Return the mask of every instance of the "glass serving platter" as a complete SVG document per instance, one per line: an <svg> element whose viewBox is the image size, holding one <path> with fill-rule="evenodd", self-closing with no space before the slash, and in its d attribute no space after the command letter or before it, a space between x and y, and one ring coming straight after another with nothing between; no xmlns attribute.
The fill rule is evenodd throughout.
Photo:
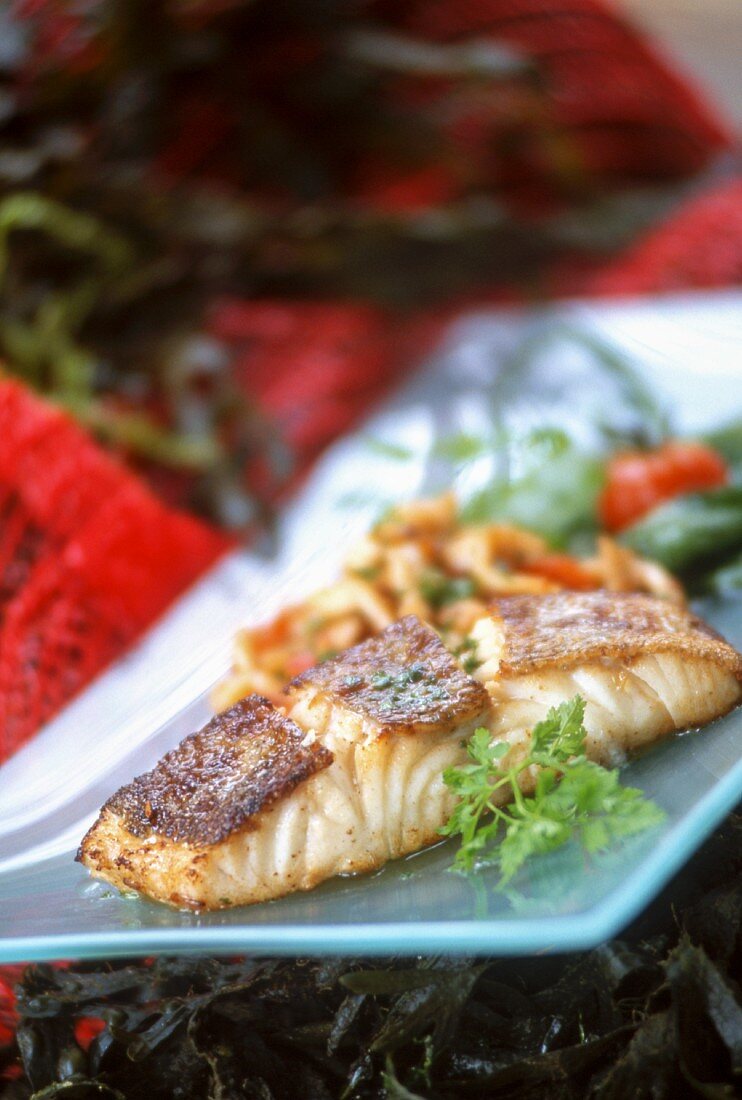
<svg viewBox="0 0 742 1100"><path fill-rule="evenodd" d="M496 889L496 875L485 872L471 880L447 872L455 847L446 842L370 875L336 879L313 890L266 904L203 914L178 911L118 892L92 878L73 858L78 842L109 794L210 718L209 691L228 669L231 635L241 625L260 621L333 577L350 545L370 526L382 501L432 490L440 483L430 445L444 433L480 428L491 413L490 399L508 359L525 338L575 327L607 340L641 367L681 432L695 432L742 414L742 294L725 293L608 304L576 302L535 312L495 311L465 316L450 327L435 355L358 432L334 445L280 524L278 556L236 552L219 564L132 650L0 769L0 961L170 953L368 954L477 953L492 955L585 949L617 933L645 906L742 796L742 708L696 734L675 736L626 766L624 780L643 789L667 811L663 825L598 858L567 848L527 865L506 894ZM613 396L590 384L586 365L570 342L550 341L520 391L499 391L513 420L536 424L560 411L586 433L597 410L623 415ZM742 602L706 601L698 610L737 646L742 646ZM401 464L367 443L370 436L413 449L416 458Z"/></svg>

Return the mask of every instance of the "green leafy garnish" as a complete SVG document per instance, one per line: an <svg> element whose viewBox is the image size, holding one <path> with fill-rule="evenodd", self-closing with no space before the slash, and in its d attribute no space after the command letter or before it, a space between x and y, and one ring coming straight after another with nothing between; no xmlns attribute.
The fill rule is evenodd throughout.
<svg viewBox="0 0 742 1100"><path fill-rule="evenodd" d="M675 499L657 508L622 534L621 541L641 555L656 560L674 572L697 571L726 554L738 550L742 539L742 486L730 486L705 492L689 494Z"/></svg>
<svg viewBox="0 0 742 1100"><path fill-rule="evenodd" d="M439 570L431 568L423 573L419 583L420 594L433 608L438 609L450 603L473 596L476 590L475 582L470 577L450 577Z"/></svg>
<svg viewBox="0 0 742 1100"><path fill-rule="evenodd" d="M317 659L318 663L323 663L338 656L339 652L336 648L329 648L318 654Z"/></svg>
<svg viewBox="0 0 742 1100"><path fill-rule="evenodd" d="M579 695L549 710L547 717L533 728L529 750L515 765L503 768L502 762L512 747L504 742L491 742L489 730L477 728L466 748L472 763L444 771L445 783L460 799L441 835L462 837L453 869L468 872L484 863L499 866L502 886L507 883L531 856L546 854L576 838L591 853L607 848L614 841L635 834L661 821L665 814L638 789L621 786L617 769L607 769L585 758L584 701ZM534 794L526 797L520 789L519 776L534 765L539 767ZM499 805L495 793L505 788L512 792L512 801L506 806Z"/></svg>

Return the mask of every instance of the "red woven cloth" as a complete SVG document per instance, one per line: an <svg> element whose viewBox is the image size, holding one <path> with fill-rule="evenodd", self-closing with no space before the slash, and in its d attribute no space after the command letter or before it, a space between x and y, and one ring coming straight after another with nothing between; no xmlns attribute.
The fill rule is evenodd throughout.
<svg viewBox="0 0 742 1100"><path fill-rule="evenodd" d="M166 508L127 470L95 444L74 422L14 381L0 380L0 763L161 614L169 603L227 548L227 540L194 519Z"/></svg>
<svg viewBox="0 0 742 1100"><path fill-rule="evenodd" d="M237 381L273 422L291 450L298 476L303 476L320 451L364 417L386 389L425 353L440 325L426 316L402 317L365 303L276 300L228 300L215 303L207 322L210 332L228 348Z"/></svg>
<svg viewBox="0 0 742 1100"><path fill-rule="evenodd" d="M516 204L536 202L597 183L683 178L705 167L731 139L713 113L607 0L361 0L342 13L340 30L369 27L443 45L487 41L506 46L533 64L535 80L448 78L421 71L414 75L376 72L368 88L372 109L426 135L427 158L417 149L411 160L372 133L345 133L343 115L325 114L333 90L321 104L286 93L287 88L317 87L335 54L335 44L290 8L283 18L259 19L259 44L237 77L248 93L261 99L279 130L322 145L323 130L336 119L337 148L331 158L332 190L385 209L404 209L456 200L470 191L490 190ZM280 200L283 185L234 150L241 124L239 100L209 74L202 81L195 64L186 89L165 79L159 89L170 121L153 152L153 168L164 185L198 177L249 189L259 206L277 181L272 200ZM116 22L106 18L103 0L14 0L11 9L21 21L31 51L23 72L22 88L57 69L85 80L107 81L117 64ZM236 9L271 8L244 0L192 0L160 6L185 45L190 33L214 25L215 35L229 34L229 17Z"/></svg>
<svg viewBox="0 0 742 1100"><path fill-rule="evenodd" d="M644 37L601 0L379 0L372 6L387 23L416 38L449 45L470 41L502 43L536 64L543 97L522 100L507 85L472 97L459 97L461 110L446 101L450 83L443 79L423 81L404 77L388 87L391 103L419 104L421 95L428 96L427 118L441 118L448 137L459 150L468 175L475 174L519 203L532 196L537 206L559 180L566 190L592 179L604 182L685 177L698 171L733 140L715 115L686 82L671 71ZM431 200L447 198L435 168L431 166ZM385 190L394 197L403 181L394 182L392 169Z"/></svg>
<svg viewBox="0 0 742 1100"><path fill-rule="evenodd" d="M594 294L637 294L685 289L742 285L742 177L719 185L689 200L664 223L654 229L623 255L607 265L588 282L585 291Z"/></svg>

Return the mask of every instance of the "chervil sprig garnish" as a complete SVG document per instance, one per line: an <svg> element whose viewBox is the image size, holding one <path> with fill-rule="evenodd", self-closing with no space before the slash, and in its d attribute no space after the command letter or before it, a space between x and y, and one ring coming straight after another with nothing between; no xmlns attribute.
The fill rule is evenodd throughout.
<svg viewBox="0 0 742 1100"><path fill-rule="evenodd" d="M533 728L528 752L509 768L501 765L513 746L500 742L491 743L489 730L477 728L466 748L472 763L444 771L444 783L460 798L447 824L440 830L443 835L462 837L453 868L468 872L483 863L499 866L502 884L508 882L528 858L554 850L576 837L590 853L603 849L616 840L632 835L661 821L665 813L638 789L621 786L617 769L607 769L585 758L584 700L578 695L554 708ZM523 772L534 765L539 768L532 796L522 794L519 778ZM504 806L499 793L506 788L513 798Z"/></svg>

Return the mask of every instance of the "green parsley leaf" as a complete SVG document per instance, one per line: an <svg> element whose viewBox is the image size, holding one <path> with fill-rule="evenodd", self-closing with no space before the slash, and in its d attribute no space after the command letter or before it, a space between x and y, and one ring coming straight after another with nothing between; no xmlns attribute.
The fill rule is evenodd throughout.
<svg viewBox="0 0 742 1100"><path fill-rule="evenodd" d="M434 608L438 609L448 604L474 595L476 588L474 581L468 577L450 577L437 569L431 568L423 573L419 583L419 590L424 599Z"/></svg>
<svg viewBox="0 0 742 1100"><path fill-rule="evenodd" d="M572 699L550 709L545 719L538 723L532 730L530 752L531 762L547 766L563 763L571 757L583 755L586 735L583 723L586 702L578 695Z"/></svg>
<svg viewBox="0 0 742 1100"><path fill-rule="evenodd" d="M440 831L442 835L462 838L453 869L468 872L486 863L495 863L501 873L500 885L505 885L530 857L549 853L575 837L591 854L662 821L664 812L635 788L622 787L617 769L607 769L585 758L584 701L579 695L549 710L547 716L533 728L528 752L516 763L503 769L502 762L512 747L505 743L491 743L488 729L477 728L467 746L468 764L444 771L444 783L460 798L447 824ZM518 779L523 771L535 765L539 768L532 796L524 796ZM495 793L507 787L513 799L505 808Z"/></svg>

